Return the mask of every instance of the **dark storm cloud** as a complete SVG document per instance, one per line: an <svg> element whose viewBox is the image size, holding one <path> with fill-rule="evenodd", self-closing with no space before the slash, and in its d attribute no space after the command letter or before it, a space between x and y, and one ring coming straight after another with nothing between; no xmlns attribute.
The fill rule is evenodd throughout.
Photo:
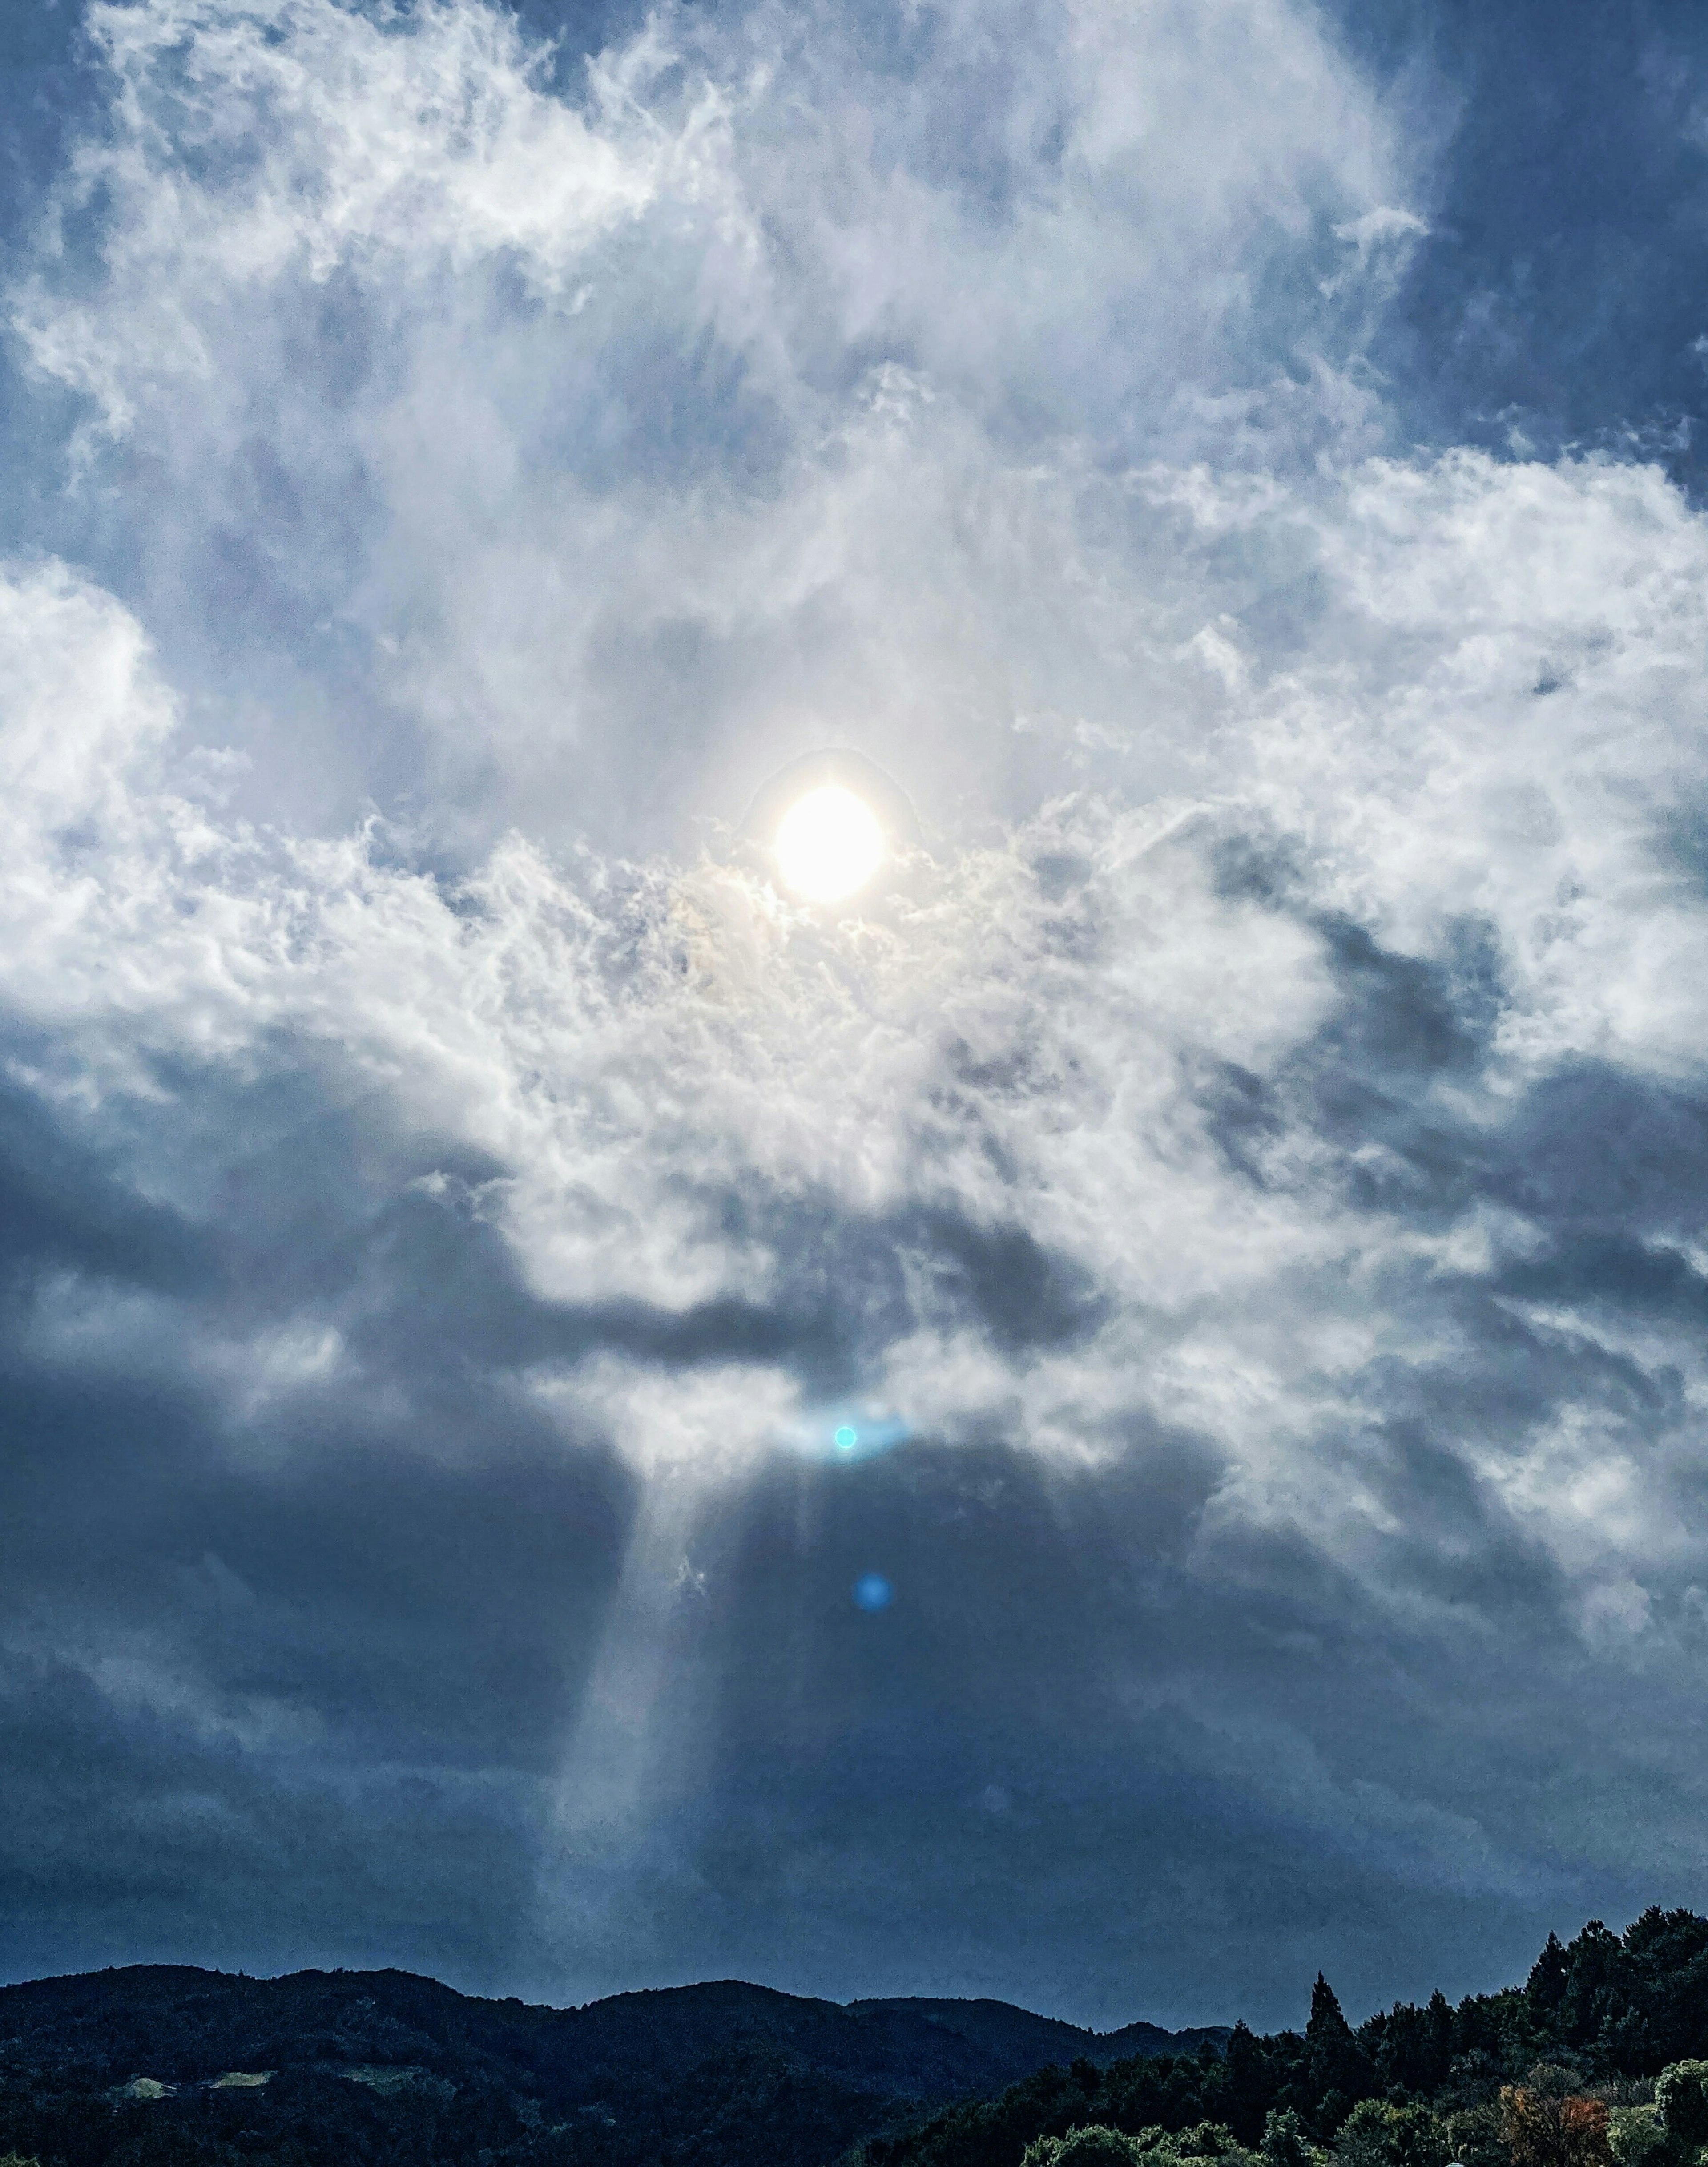
<svg viewBox="0 0 1708 2167"><path fill-rule="evenodd" d="M1482 1182L1487 1151L1481 1129L1439 1098L1439 1082L1475 1084L1488 1058L1504 999L1498 931L1487 923L1463 919L1448 927L1442 955L1422 957L1387 951L1364 925L1311 907L1298 868L1236 839L1218 844L1213 857L1224 892L1251 898L1296 919L1319 940L1335 999L1320 1027L1267 1079L1225 1064L1212 1064L1200 1084L1213 1134L1232 1163L1261 1184L1268 1179L1264 1147L1282 1146L1297 1122L1336 1150L1349 1191L1363 1207L1437 1216L1462 1211Z"/></svg>
<svg viewBox="0 0 1708 2167"><path fill-rule="evenodd" d="M946 1211L841 1219L827 1200L767 1205L770 1237L797 1257L789 1308L714 1301L677 1313L630 1301L565 1306L532 1295L475 1200L505 1169L443 1148L399 1158L363 1106L284 1071L245 1085L180 1065L171 1082L198 1131L234 1138L207 1222L148 1203L125 1180L111 1142L97 1151L21 1087L0 1101L0 1193L8 1198L3 1627L15 1650L0 1702L8 1756L27 1769L0 1863L18 1926L5 1958L14 1971L110 1958L133 1947L285 1963L306 1954L422 1961L489 1984L539 1964L529 1914L550 1785L599 1636L634 1504L632 1484L593 1436L574 1454L517 1387L521 1372L607 1353L669 1369L741 1359L791 1362L826 1389L847 1384L912 1322L897 1259L905 1251L944 1304L1023 1348L1085 1328L1083 1273L1061 1271L1021 1229L985 1231ZM334 1395L311 1383L241 1416L199 1359L210 1338L337 1319L361 1382ZM44 1293L82 1314L72 1361L33 1330ZM153 1305L148 1375L139 1376L121 1306L138 1295ZM771 1627L747 1620L727 1660L752 1667Z"/></svg>
<svg viewBox="0 0 1708 2167"><path fill-rule="evenodd" d="M10 1656L0 1677L0 1710L13 1779L0 1873L8 1917L8 1969L23 1974L126 1960L140 1947L193 1952L200 1962L291 1967L307 1952L456 1968L472 1979L501 1975L516 1959L516 1921L525 1907L533 1859L531 1813L493 1782L473 1785L448 1772L346 1767L335 1778L227 1737L209 1737L201 1724L142 1706L122 1709L76 1665Z"/></svg>
<svg viewBox="0 0 1708 2167"><path fill-rule="evenodd" d="M1622 1232L1639 1238L1686 1236L1698 1227L1708 1195L1708 1105L1656 1079L1625 1073L1605 1064L1578 1060L1540 1082L1526 1095L1504 1135L1493 1175L1502 1194L1526 1212L1557 1227L1580 1231Z"/></svg>
<svg viewBox="0 0 1708 2167"><path fill-rule="evenodd" d="M1294 2006L1298 1979L1331 1951L1353 1994L1373 1999L1393 1985L1520 1957L1536 1911L1569 1897L1557 1863L1524 1840L1532 1785L1548 1778L1555 1742L1527 1696L1557 1690L1556 1588L1508 1530L1476 1528L1487 1506L1442 1513L1442 1491L1463 1485L1412 1455L1420 1551L1470 1529L1481 1542L1510 1649L1480 1715L1464 1701L1459 1666L1482 1636L1467 1614L1459 1650L1399 1626L1298 1538L1234 1543L1211 1564L1201 1552L1202 1520L1219 1472L1201 1446L1158 1437L1123 1480L1060 1483L1025 1455L997 1448L870 1463L857 1475L778 1470L695 1550L722 1594L698 1627L682 1690L722 1681L711 1787L679 1808L678 1852L695 1863L671 1898L672 1932L688 1936L698 1968L743 1968L782 1938L802 1984L838 1962L880 1989L918 1969L921 1937L903 1929L904 1912L923 1906L931 1989L1039 1991L1111 2021L1140 1981L1178 2011L1214 2005L1218 1979L1238 1972L1249 2005L1279 2014ZM878 1619L863 1619L844 1596L856 1572L877 1563L895 1580L896 1603Z"/></svg>
<svg viewBox="0 0 1708 2167"><path fill-rule="evenodd" d="M149 1287L163 1294L186 1293L205 1287L218 1274L211 1248L173 1212L139 1197L87 1150L80 1153L33 1094L14 1085L0 1084L0 1266L17 1285L27 1285L29 1273L56 1267Z"/></svg>
<svg viewBox="0 0 1708 2167"><path fill-rule="evenodd" d="M556 1866L547 1796L611 1597L633 1491L594 1441L571 1457L516 1387L521 1371L609 1352L657 1365L781 1359L818 1376L828 1343L872 1361L916 1326L896 1258L1012 1357L1097 1327L1082 1272L1057 1283L1040 1245L933 1213L840 1219L828 1200L757 1205L808 1322L756 1306L558 1305L531 1293L473 1200L506 1170L474 1161L423 1190L445 1152L399 1157L354 1109L283 1074L235 1094L202 1076L196 1117L244 1138L210 1228L149 1205L22 1090L8 1099L9 1181L55 1208L18 1221L19 1273L70 1270L162 1301L186 1355L231 1303L246 1320L337 1317L362 1375L355 1392L304 1389L238 1428L188 1361L141 1389L86 1340L74 1375L18 1342L8 1354L8 1626L22 1641L4 1695L9 1749L30 1772L7 1849L19 1970L126 1952L401 1958L480 1981L552 1982L531 1910L541 1873L574 1919L590 1889ZM1530 1849L1521 1798L1549 1760L1520 1711L1556 1668L1565 1592L1557 1571L1445 1440L1591 1396L1594 1380L1467 1292L1479 1355L1471 1375L1373 1377L1387 1418L1344 1450L1404 1530L1383 1570L1477 1635L1498 1629L1513 1690L1467 1740L1458 1665L1434 1634L1406 1634L1299 1536L1205 1533L1224 1467L1205 1439L1140 1429L1120 1472L1061 1480L1018 1449L914 1446L849 1470L776 1461L701 1511L685 1555L713 1592L673 1613L664 1730L708 1694L712 1752L631 1865L631 1897L669 1921L620 1951L595 1915L579 1963L613 1976L754 1969L801 1986L991 1988L1113 2020L1136 2005L1207 2015L1235 1972L1253 2014L1289 2014L1298 1979L1331 1956L1350 1994L1483 1974L1494 1937L1515 1952L1577 1885ZM1326 930L1340 1003L1313 1052L1382 1103L1476 1038L1481 980L1443 1022L1455 971L1394 972L1339 922ZM1576 1133L1578 1165L1632 1133L1629 1103L1568 1078L1515 1115L1515 1157L1545 1167L1536 1137ZM875 1566L898 1591L890 1613L863 1618L848 1590ZM1160 1971L1146 1952L1162 1937L1192 1951Z"/></svg>
<svg viewBox="0 0 1708 2167"><path fill-rule="evenodd" d="M8 1299L0 1338L6 1439L0 1540L7 1662L0 1709L13 1783L1 1863L12 1971L117 1958L143 1944L211 1959L290 1962L309 1948L441 1964L490 1979L511 1962L534 1865L540 1782L550 1771L613 1572L631 1486L594 1448L573 1457L506 1393L502 1375L471 1374L450 1404L399 1364L404 1407L298 1401L233 1432L230 1408L197 1361L235 1302L253 1326L265 1287L278 1316L360 1280L352 1256L377 1238L343 1207L337 1231L328 1225L336 1181L309 1182L264 1212L252 1158L239 1213L201 1227L143 1200L26 1092L13 1088L3 1103ZM41 1301L79 1314L75 1359L42 1342ZM325 1174L333 1121L288 1124ZM124 1297L150 1301L150 1354L126 1338ZM320 1236L320 1262L305 1260L298 1234L307 1219Z"/></svg>

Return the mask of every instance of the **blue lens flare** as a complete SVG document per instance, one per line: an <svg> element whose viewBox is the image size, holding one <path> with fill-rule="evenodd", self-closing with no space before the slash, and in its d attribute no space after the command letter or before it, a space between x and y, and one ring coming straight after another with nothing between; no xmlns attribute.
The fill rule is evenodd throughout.
<svg viewBox="0 0 1708 2167"><path fill-rule="evenodd" d="M887 1579L877 1572L868 1572L857 1580L853 1592L855 1603L862 1610L870 1613L880 1613L889 1606L893 1597L893 1589Z"/></svg>
<svg viewBox="0 0 1708 2167"><path fill-rule="evenodd" d="M847 1402L807 1412L794 1437L798 1449L812 1456L854 1465L894 1449L915 1434L907 1421L893 1409Z"/></svg>

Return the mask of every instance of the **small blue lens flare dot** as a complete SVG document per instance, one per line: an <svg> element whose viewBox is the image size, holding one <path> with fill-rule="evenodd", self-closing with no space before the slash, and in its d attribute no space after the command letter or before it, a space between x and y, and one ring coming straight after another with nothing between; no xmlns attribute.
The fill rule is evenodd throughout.
<svg viewBox="0 0 1708 2167"><path fill-rule="evenodd" d="M887 1608L892 1600L893 1590L886 1578L876 1572L867 1572L855 1582L853 1598L859 1608L869 1613L875 1613Z"/></svg>
<svg viewBox="0 0 1708 2167"><path fill-rule="evenodd" d="M859 1442L859 1432L850 1425L843 1424L834 1431L834 1442L839 1450L847 1451L853 1449Z"/></svg>

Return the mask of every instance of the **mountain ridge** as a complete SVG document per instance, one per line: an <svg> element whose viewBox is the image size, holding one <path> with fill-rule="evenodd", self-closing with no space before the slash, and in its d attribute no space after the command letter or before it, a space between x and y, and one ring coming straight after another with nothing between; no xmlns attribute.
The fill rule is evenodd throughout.
<svg viewBox="0 0 1708 2167"><path fill-rule="evenodd" d="M336 2024L338 2039L401 2046L400 2024L417 2046L430 2040L442 2054L455 2042L495 2051L507 2031L514 2053L559 2037L590 2048L607 2048L627 2028L653 2047L694 2032L696 2016L735 2024L747 2036L855 2037L838 2021L849 2019L867 2041L895 2044L923 2027L922 2052L954 2038L980 2056L1034 2069L1081 2055L1099 2064L1138 2054L1190 2053L1224 2043L1231 2027L1198 2027L1172 2032L1141 2020L1103 2033L991 1997L863 1996L843 2003L731 1978L627 1990L574 2005L466 1994L429 1976L389 1967L372 1970L307 1968L263 1977L190 1965L139 1964L59 1974L0 1985L0 2053L40 2049L51 2032L56 2063L66 2059L66 2027L98 2009L103 2046L86 2040L84 2051L110 2066L117 1996L130 2021L118 2032L140 2042L174 2011L181 2033L187 2019L202 2018L189 2037L199 2042L221 1993L227 2006L199 2049L179 2037L169 2054L181 2067L186 2053L205 2055L213 2041L267 2042L283 2067L311 2064L300 2045L268 2027L283 2019ZM424 2029L435 2004L451 2025ZM391 2006L383 2009L370 1990L382 1988ZM532 2067L540 2056L526 2051L520 2065ZM16 2027L35 2005L40 2018Z"/></svg>
<svg viewBox="0 0 1708 2167"><path fill-rule="evenodd" d="M568 2007L463 1995L440 1981L402 1970L304 1970L261 1979L191 1966L140 1965L19 1982L0 1989L0 2150L89 2167L111 2155L44 2135L43 2102L75 2101L77 2127L104 2115L131 2127L148 2154L201 2159L277 2140L301 2147L307 2132L362 2160L464 2159L547 2136L590 2165L757 2158L782 2167L815 2167L857 2141L944 2105L987 2096L1054 2064L1108 2064L1137 2053L1214 2053L1226 2033L1216 2029L1178 2034L1142 2022L1103 2035L992 1999L872 1996L845 2005L732 1979L639 1990ZM70 2126L62 2106L49 2117L55 2132Z"/></svg>

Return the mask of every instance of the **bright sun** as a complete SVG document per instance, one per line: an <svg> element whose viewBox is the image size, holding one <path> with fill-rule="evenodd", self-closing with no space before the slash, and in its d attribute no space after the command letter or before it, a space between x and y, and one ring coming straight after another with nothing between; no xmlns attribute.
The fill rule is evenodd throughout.
<svg viewBox="0 0 1708 2167"><path fill-rule="evenodd" d="M784 882L798 894L814 902L834 902L853 893L875 874L885 855L884 832L870 807L852 792L835 784L811 789L795 803L780 823L775 837L776 856Z"/></svg>

